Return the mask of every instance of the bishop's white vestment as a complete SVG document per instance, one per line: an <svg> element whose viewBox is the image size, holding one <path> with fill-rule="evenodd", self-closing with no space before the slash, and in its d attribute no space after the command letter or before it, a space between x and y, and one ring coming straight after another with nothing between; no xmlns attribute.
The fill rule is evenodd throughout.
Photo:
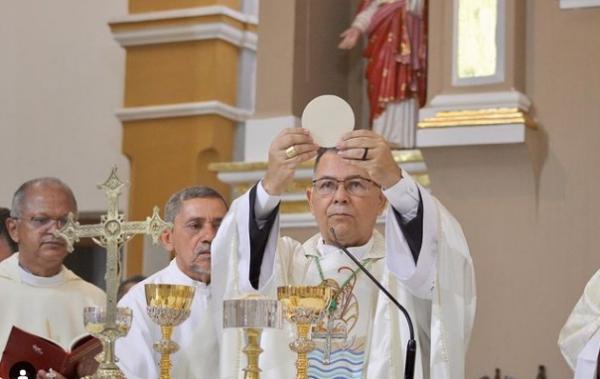
<svg viewBox="0 0 600 379"><path fill-rule="evenodd" d="M32 274L21 267L18 261L19 254L16 253L0 263L0 347L3 352L11 329L13 325L31 333L55 341L65 349L69 348L74 339L87 333L84 327L83 318L83 308L87 306L105 306L106 300L104 292L92 284L85 281L63 266L61 270L57 275L50 277L40 277Z"/></svg>
<svg viewBox="0 0 600 379"><path fill-rule="evenodd" d="M161 328L148 317L146 310L147 306L146 302L144 285L149 283L180 284L196 287L189 318L174 329L171 339L179 345L179 351L171 355L171 361L173 365L171 372L172 378L199 379L218 377L219 355L215 325L213 320L210 289L205 283L194 280L181 271L174 258L169 265L131 288L119 302L118 307L131 307L133 314L132 324L127 336L117 340L115 352L119 360L118 364L128 379L149 379L158 378L160 371L159 367L160 355L153 350L153 343L161 339Z"/></svg>
<svg viewBox="0 0 600 379"><path fill-rule="evenodd" d="M575 306L566 323L563 327L560 333L558 343L562 353L567 362L575 373L574 377L577 379L586 379L595 378L597 365L597 361L600 350L600 269L594 275L587 284L581 297Z"/></svg>
<svg viewBox="0 0 600 379"><path fill-rule="evenodd" d="M418 346L418 353L415 378L465 378L464 363L475 311L475 287L472 261L460 227L447 210L421 188L422 202L422 241L416 266L410 247L389 204L386 214L386 238L375 232L367 245L349 248L408 310L413 319ZM290 238L280 236L277 215L265 246L259 276L259 292L271 298L276 298L276 287L284 285L319 285L323 279L334 279L343 289L335 313L329 348L327 348L327 325L322 324L313 331L313 340L317 342L317 349L309 354L309 378L403 378L405 349L408 338L408 327L399 310L360 272L350 278L357 266L338 249L324 244L319 234L302 244ZM259 183L257 187L236 200L222 224L213 245L213 265L212 278L216 297L235 298L253 290L249 276L251 261L250 211L252 191L264 191ZM283 330L264 330L262 341L263 352L260 357L261 379L293 378L295 374L295 355L288 347L294 336L289 325ZM246 359L239 353L244 344L241 331L227 330L223 333L221 356L221 378L242 378ZM391 204L395 204L395 192L394 187L384 192Z"/></svg>

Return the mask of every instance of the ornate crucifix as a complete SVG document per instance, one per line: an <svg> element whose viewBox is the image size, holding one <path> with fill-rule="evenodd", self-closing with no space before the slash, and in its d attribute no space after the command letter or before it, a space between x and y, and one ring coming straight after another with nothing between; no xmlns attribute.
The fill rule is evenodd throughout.
<svg viewBox="0 0 600 379"><path fill-rule="evenodd" d="M329 314L327 323L325 331L313 332L312 335L313 339L325 339L324 356L324 363L329 365L331 356L332 344L332 339L346 340L348 334L344 331L336 331L334 323L335 319L332 314Z"/></svg>
<svg viewBox="0 0 600 379"><path fill-rule="evenodd" d="M153 243L157 243L161 233L172 225L160 219L158 208L154 207L152 216L141 222L125 222L123 214L118 211L118 200L125 184L117 177L117 168L114 166L106 182L97 186L106 193L108 205L107 213L101 216L100 224L82 225L75 221L73 214L69 214L67 222L63 228L56 232L56 235L66 240L68 252L73 252L73 244L81 238L92 238L94 242L107 250L106 276L105 274L107 299L106 308L106 322L105 326L106 336L110 341L106 347L104 360L101 366L109 370L112 368L117 369L114 363L114 342L117 329L116 319L117 309L117 294L119 282L119 248L137 234L144 234L152 236Z"/></svg>

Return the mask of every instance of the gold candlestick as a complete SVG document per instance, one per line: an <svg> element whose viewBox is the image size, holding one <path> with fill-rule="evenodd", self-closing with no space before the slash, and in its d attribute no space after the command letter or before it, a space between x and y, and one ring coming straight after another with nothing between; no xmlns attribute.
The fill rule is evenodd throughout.
<svg viewBox="0 0 600 379"><path fill-rule="evenodd" d="M315 349L315 344L309 337L311 325L322 317L323 312L327 307L331 298L331 288L322 286L286 286L277 288L278 298L283 306L283 311L287 320L296 324L297 330L297 339L289 345L291 350L297 353L296 369L297 369L296 379L307 379L308 364L307 353Z"/></svg>
<svg viewBox="0 0 600 379"><path fill-rule="evenodd" d="M249 295L244 298L224 301L223 310L223 328L243 328L246 346L241 350L247 355L247 367L243 369L245 379L260 379L259 356L263 351L260 346L260 342L263 328L281 328L282 318L280 303L276 300L269 299L256 295Z"/></svg>
<svg viewBox="0 0 600 379"><path fill-rule="evenodd" d="M188 318L195 291L194 287L182 285L162 284L145 284L145 290L147 305L147 313L152 320L161 327L162 339L154 343L153 347L155 351L161 354L160 367L160 379L171 379L171 366L170 354L178 351L179 347L177 343L171 340L173 329Z"/></svg>

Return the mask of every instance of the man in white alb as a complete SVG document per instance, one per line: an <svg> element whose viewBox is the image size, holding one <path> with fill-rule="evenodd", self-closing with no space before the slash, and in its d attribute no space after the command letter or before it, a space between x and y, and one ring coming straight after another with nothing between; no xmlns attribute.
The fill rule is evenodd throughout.
<svg viewBox="0 0 600 379"><path fill-rule="evenodd" d="M11 216L7 221L7 228L12 238L18 245L19 251L0 263L0 303L2 307L0 314L0 346L3 350L13 325L29 332L56 341L67 349L74 338L86 333L83 323L83 308L92 305L104 306L106 301L104 291L85 281L63 266L63 261L68 254L64 240L53 236L53 232L65 224L69 212L77 213L77 204L71 189L57 178L39 178L24 183L14 194L11 209ZM46 374L45 369L37 376L43 378Z"/></svg>
<svg viewBox="0 0 600 379"><path fill-rule="evenodd" d="M584 379L597 378L599 373L597 371L600 348L600 269L594 275L587 284L582 295L574 308L567 321L560 332L558 343L561 351L568 364L574 372L575 379Z"/></svg>
<svg viewBox="0 0 600 379"><path fill-rule="evenodd" d="M149 318L146 311L145 284L150 283L181 284L196 287L189 318L174 329L172 340L179 344L179 351L171 355L173 367L171 373L173 378L218 378L219 350L217 343L218 324L214 322L214 318L211 310L221 306L220 302L212 304L213 299L210 286L211 278L211 244L227 211L227 204L223 197L214 189L198 186L186 188L172 195L165 205L165 220L173 223L173 229L165 232L161 237L161 242L168 251L175 253L175 257L168 266L132 287L119 302L119 307L130 307L133 311L133 321L128 335L117 340L116 351L120 367L129 379L139 379L158 378L160 355L153 350L153 343L161 339L160 327Z"/></svg>
<svg viewBox="0 0 600 379"><path fill-rule="evenodd" d="M408 310L414 321L418 347L415 378L465 378L464 363L475 311L475 286L472 262L460 226L443 206L397 166L387 144L382 137L368 130L358 130L345 134L334 149L324 150L315 145L308 131L301 128L290 128L281 132L270 145L267 173L259 183L233 203L214 244L213 280L217 291L222 289L224 298L233 298L256 290L269 297L276 298L276 287L283 285L318 285L323 282L335 289L336 295L323 320L312 332L318 348L309 354L309 378L404 378L404 351L408 337L407 323L398 310L336 245L346 246ZM307 190L308 203L321 233L302 243L287 237L280 238L278 203L298 164L317 156L312 184ZM263 330L261 365L263 379L295 377L294 356L287 347L291 337L288 331ZM237 331L225 330L223 338L221 360L221 378L241 377L244 361L240 354L242 340ZM385 237L374 229L377 217L386 208Z"/></svg>

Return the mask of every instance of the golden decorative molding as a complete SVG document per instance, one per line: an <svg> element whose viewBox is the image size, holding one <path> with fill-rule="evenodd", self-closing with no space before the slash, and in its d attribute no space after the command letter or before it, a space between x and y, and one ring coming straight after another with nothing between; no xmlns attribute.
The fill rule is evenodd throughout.
<svg viewBox="0 0 600 379"><path fill-rule="evenodd" d="M246 172L266 170L267 166L267 162L246 162L239 161L235 162L216 162L209 165L209 170L219 172ZM422 162L424 161L423 156L420 150L397 150L393 152L394 159L398 164ZM299 164L299 168L304 169L311 169L314 165L314 159Z"/></svg>
<svg viewBox="0 0 600 379"><path fill-rule="evenodd" d="M488 109L464 110L443 111L437 112L434 117L424 119L418 123L418 128L434 128L457 127L482 126L493 125L522 124L535 129L536 124L527 113L517 108L490 108Z"/></svg>

